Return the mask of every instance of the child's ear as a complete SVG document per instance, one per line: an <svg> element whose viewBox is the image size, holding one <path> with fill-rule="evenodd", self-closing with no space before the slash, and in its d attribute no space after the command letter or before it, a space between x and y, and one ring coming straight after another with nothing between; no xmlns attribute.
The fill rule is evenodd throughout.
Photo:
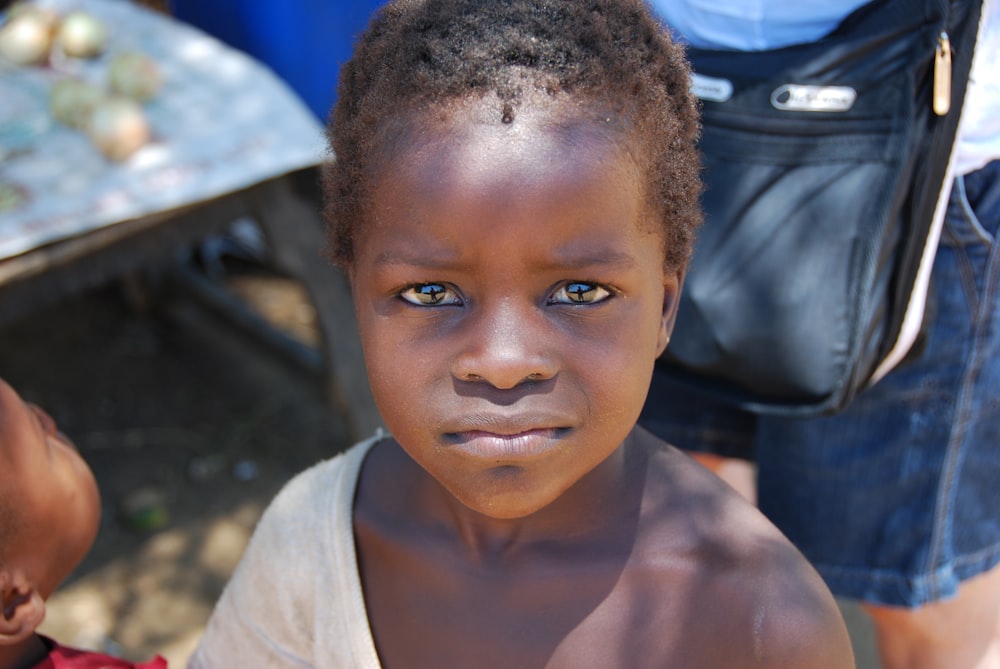
<svg viewBox="0 0 1000 669"><path fill-rule="evenodd" d="M667 272L664 276L664 290L659 335L657 343L657 357L661 356L668 344L673 330L680 301L681 291L685 274L683 269L672 272Z"/></svg>
<svg viewBox="0 0 1000 669"><path fill-rule="evenodd" d="M34 584L30 583L22 571L0 567L0 646L17 644L32 635L45 617L45 603Z"/></svg>

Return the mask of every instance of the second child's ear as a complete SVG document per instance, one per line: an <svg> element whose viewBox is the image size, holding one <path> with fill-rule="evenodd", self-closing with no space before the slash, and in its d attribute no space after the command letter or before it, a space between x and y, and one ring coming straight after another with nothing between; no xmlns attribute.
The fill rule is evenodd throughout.
<svg viewBox="0 0 1000 669"><path fill-rule="evenodd" d="M30 583L23 572L0 567L0 646L17 644L26 639L34 633L45 617L45 603L34 584Z"/></svg>
<svg viewBox="0 0 1000 669"><path fill-rule="evenodd" d="M657 357L661 356L668 344L675 324L685 273L683 269L664 274L664 290L659 335L657 345Z"/></svg>

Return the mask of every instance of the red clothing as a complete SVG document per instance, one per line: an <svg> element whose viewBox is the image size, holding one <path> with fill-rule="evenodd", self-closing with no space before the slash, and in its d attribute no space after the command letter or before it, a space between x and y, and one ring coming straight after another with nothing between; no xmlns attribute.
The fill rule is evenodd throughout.
<svg viewBox="0 0 1000 669"><path fill-rule="evenodd" d="M159 656L148 662L135 663L91 651L81 650L63 646L48 638L42 637L44 641L50 650L47 657L35 665L32 669L167 669L166 660Z"/></svg>

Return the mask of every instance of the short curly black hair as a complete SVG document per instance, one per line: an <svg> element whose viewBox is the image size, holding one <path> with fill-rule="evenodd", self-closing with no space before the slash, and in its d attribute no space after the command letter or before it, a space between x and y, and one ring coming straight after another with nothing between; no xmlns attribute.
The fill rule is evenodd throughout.
<svg viewBox="0 0 1000 669"><path fill-rule="evenodd" d="M324 168L324 212L329 225L330 255L343 269L352 266L356 231L363 224L369 190L378 166L379 138L392 121L409 112L419 112L471 97L494 96L502 123L516 122L517 109L531 90L573 99L620 116L616 124L625 128L627 145L647 179L645 189L649 210L660 220L667 268L682 268L690 257L695 232L701 221L700 196L702 188L697 140L700 129L696 102L690 91L690 70L681 47L673 42L642 0L394 0L380 10L356 44L353 56L341 69L337 101L326 128L334 159Z"/></svg>

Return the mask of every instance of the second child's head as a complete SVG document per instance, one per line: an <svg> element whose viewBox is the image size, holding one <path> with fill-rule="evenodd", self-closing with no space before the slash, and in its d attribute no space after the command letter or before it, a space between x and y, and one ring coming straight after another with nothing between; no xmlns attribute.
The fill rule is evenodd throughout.
<svg viewBox="0 0 1000 669"><path fill-rule="evenodd" d="M329 134L335 157L324 182L334 259L350 274L372 390L389 430L408 454L465 506L495 518L520 518L546 507L604 462L632 430L646 396L654 361L667 344L699 216L698 119L685 60L641 2L626 0L563 1L513 0L406 0L390 4L376 17L343 70Z"/></svg>
<svg viewBox="0 0 1000 669"><path fill-rule="evenodd" d="M81 561L94 543L100 520L99 493L91 471L74 446L58 429L50 416L40 408L24 401L12 387L0 378L0 605L0 656L6 646L22 643L31 636L44 615L44 601Z"/></svg>

